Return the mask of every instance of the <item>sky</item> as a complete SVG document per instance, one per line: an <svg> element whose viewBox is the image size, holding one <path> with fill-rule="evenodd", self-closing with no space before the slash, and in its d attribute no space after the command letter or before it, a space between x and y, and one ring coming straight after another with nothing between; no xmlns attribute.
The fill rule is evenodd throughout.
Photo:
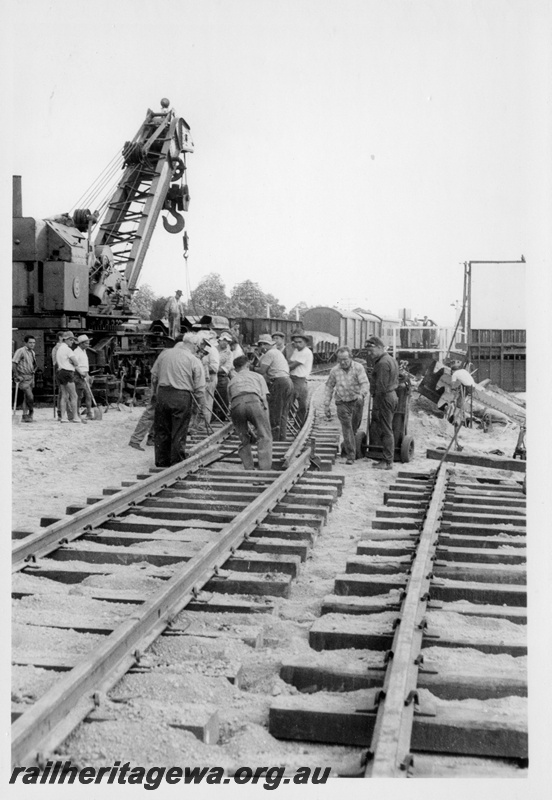
<svg viewBox="0 0 552 800"><path fill-rule="evenodd" d="M402 306L445 325L454 322L454 303L462 299L464 260L527 260L529 277L544 262L539 242L550 179L545 173L551 124L545 93L550 87L549 4L506 0L161 0L23 1L9 3L3 60L11 94L10 172L23 176L23 214L43 218L69 209L140 127L148 108L157 109L163 96L190 125L196 149L187 159L191 205L185 221L190 243L188 265L183 261L181 235L171 236L158 224L139 279L163 296L195 285L210 272L220 273L228 292L237 283L250 278L286 305L361 305L381 315L395 316Z"/></svg>

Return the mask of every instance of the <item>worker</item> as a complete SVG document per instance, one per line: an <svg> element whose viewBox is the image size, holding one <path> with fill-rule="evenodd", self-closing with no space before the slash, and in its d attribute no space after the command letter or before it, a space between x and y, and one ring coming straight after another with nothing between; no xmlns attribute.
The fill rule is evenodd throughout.
<svg viewBox="0 0 552 800"><path fill-rule="evenodd" d="M233 334L232 343L230 344L230 348L232 352L232 356L234 361L239 357L244 355L244 352L241 346L237 337Z"/></svg>
<svg viewBox="0 0 552 800"><path fill-rule="evenodd" d="M217 378L217 387L215 393L215 400L218 414L224 419L228 416L228 395L227 391L228 383L234 372L234 357L230 346L233 340L232 334L228 331L223 331L220 335L218 340L219 362L219 366Z"/></svg>
<svg viewBox="0 0 552 800"><path fill-rule="evenodd" d="M429 349L431 345L432 333L431 328L435 327L435 322L427 317L427 315L425 315L422 322L422 326L424 329L422 332L422 343L424 349Z"/></svg>
<svg viewBox="0 0 552 800"><path fill-rule="evenodd" d="M62 341L56 353L57 374L60 386L61 396L60 422L63 423L71 422L75 423L86 422L79 417L77 406L78 402L75 384L75 371L78 364L78 358L74 353L71 347L75 340L75 336L72 332L68 331L63 334Z"/></svg>
<svg viewBox="0 0 552 800"><path fill-rule="evenodd" d="M168 318L169 324L169 336L175 340L180 335L181 329L181 319L183 308L181 301L182 292L181 290L177 290L174 297L171 297L168 301L165 307L165 314Z"/></svg>
<svg viewBox="0 0 552 800"><path fill-rule="evenodd" d="M278 350L269 334L262 334L259 338L257 343L261 353L258 366L254 369L265 377L269 390L269 412L273 441L286 441L289 409L293 392L293 385L290 378L289 366L282 352Z"/></svg>
<svg viewBox="0 0 552 800"><path fill-rule="evenodd" d="M264 378L260 374L250 371L248 358L244 355L237 358L234 364L235 373L228 383L228 394L230 405L230 415L236 431L240 439L239 456L245 469L254 470L254 462L251 447L251 440L249 425L254 427L257 439L257 449L258 469L263 470L270 470L272 466L272 437L267 400L268 387Z"/></svg>
<svg viewBox="0 0 552 800"><path fill-rule="evenodd" d="M458 435L461 427L466 424L466 399L472 395L475 382L472 376L468 370L462 367L463 362L459 359L453 359L451 365L451 388L454 394L454 404L452 408L449 407L448 419L454 425L456 432L456 447L458 450L462 449L458 441Z"/></svg>
<svg viewBox="0 0 552 800"><path fill-rule="evenodd" d="M333 367L326 382L324 402L326 418L331 419L330 405L332 397L335 391L335 402L337 415L342 427L343 443L347 465L353 465L356 455L356 442L355 437L362 420L364 402L369 390L369 384L364 365L352 359L352 353L349 347L343 346L336 351L337 365Z"/></svg>
<svg viewBox="0 0 552 800"><path fill-rule="evenodd" d="M396 390L398 386L398 365L396 360L387 353L383 340L373 335L367 342L367 347L374 359L374 367L370 377L370 391L372 398L372 416L371 425L381 440L383 460L379 461L373 466L377 469L392 469L394 458L395 443L393 431L393 417L397 407L398 401Z"/></svg>
<svg viewBox="0 0 552 800"><path fill-rule="evenodd" d="M78 362L75 371L75 387L77 395L77 414L85 401L87 419L93 419L89 371L89 363L87 350L90 345L90 339L86 334L80 334L77 339L77 346L74 350L73 353Z"/></svg>
<svg viewBox="0 0 552 800"><path fill-rule="evenodd" d="M151 385L146 395L147 401L147 405L139 419L129 441L128 445L133 448L138 450L145 451L145 448L140 445L146 435L147 437L146 445L150 446L154 445L154 423L156 400L156 395Z"/></svg>
<svg viewBox="0 0 552 800"><path fill-rule="evenodd" d="M53 372L53 381L55 388L57 391L57 418L61 419L61 393L58 375L58 371L56 359L57 352L63 340L64 330L57 333L57 341L53 348L51 353Z"/></svg>
<svg viewBox="0 0 552 800"><path fill-rule="evenodd" d="M155 466L160 467L167 467L180 462L186 458L185 450L187 434L194 401L207 417L205 406L205 376L202 363L196 355L198 342L196 334L187 333L174 346L161 352L152 368L152 381L157 398L155 408L154 424L155 428Z"/></svg>
<svg viewBox="0 0 552 800"><path fill-rule="evenodd" d="M284 332L280 331L276 331L271 334L272 340L274 342L276 349L280 350L284 355L288 361L292 352L294 348L292 344L286 344L286 336Z"/></svg>
<svg viewBox="0 0 552 800"><path fill-rule="evenodd" d="M205 405L208 414L203 417L209 426L211 421L215 393L217 386L220 360L217 337L215 331L208 331L199 336L199 350L198 355L200 358L204 368L206 384Z"/></svg>
<svg viewBox="0 0 552 800"><path fill-rule="evenodd" d="M24 345L16 350L12 358L12 373L19 390L23 391L23 411L22 420L26 423L32 423L34 411L34 399L33 390L35 383L35 374L37 369L35 352L36 338L29 334L24 337Z"/></svg>
<svg viewBox="0 0 552 800"><path fill-rule="evenodd" d="M313 364L313 353L307 345L309 340L303 331L293 332L291 337L293 345L293 349L289 357L288 362L290 370L290 376L293 386L293 396L292 401L296 400L298 405L297 420L301 428L305 424L308 406L308 379L311 373Z"/></svg>

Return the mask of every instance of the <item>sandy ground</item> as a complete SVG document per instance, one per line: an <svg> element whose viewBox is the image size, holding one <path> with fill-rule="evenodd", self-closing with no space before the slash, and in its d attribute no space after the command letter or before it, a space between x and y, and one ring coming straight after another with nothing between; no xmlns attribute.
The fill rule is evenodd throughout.
<svg viewBox="0 0 552 800"><path fill-rule="evenodd" d="M347 650L316 654L308 646L308 631L319 615L323 598L333 592L335 574L344 572L347 559L354 554L361 534L366 531L399 467L389 472L374 471L366 459L347 467L339 458L334 472L346 475L345 491L334 508L294 586L289 599L277 601L274 615L194 615L194 623L232 634L212 641L201 636L163 637L148 651L149 674L126 676L113 690L105 709L106 721L85 725L63 745L62 752L80 765L106 765L118 758L142 765L219 765L231 770L237 765L284 764L289 767L331 765L336 775L357 772L363 749L277 741L267 732L268 712L274 697L298 694L295 688L283 682L278 674L282 662L297 658L328 659L333 664L380 664L382 654ZM13 427L13 529L37 530L42 515L63 516L67 504L100 494L107 485L116 486L153 466L153 448L140 452L128 447L128 440L142 409L108 411L103 420L82 425L61 425L52 419L52 410L37 409L37 423ZM80 640L74 632L42 637L28 636L24 623L40 614L56 613L56 596L46 602L26 599L15 611L14 646L31 653L38 647L70 654L79 652ZM431 405L423 398L412 401L409 433L416 439L416 454L408 469L427 471L438 463L425 459L426 448L447 445L453 429L434 415ZM488 453L497 449L511 457L517 438L517 428L495 426L493 431L463 430L460 439L466 452ZM52 673L20 666L14 670L12 692L17 702L32 701L50 686ZM200 717L216 710L219 722L218 743L205 744L178 726L179 708L189 716L191 706ZM430 658L455 664L480 670L481 653L468 649L446 653L438 650ZM54 594L71 594L81 613L98 619L98 611L77 587L52 582ZM524 671L525 659L484 656L488 669ZM240 631L259 625L264 645L257 650L244 643ZM502 774L502 765L471 765L468 758L461 773L466 778L472 769L496 776ZM224 677L230 668L240 665L244 676L241 690ZM114 585L115 576L86 579L94 585ZM518 776L519 770L507 768L504 776ZM116 618L120 609L114 607L105 612ZM519 478L519 473L501 475Z"/></svg>
<svg viewBox="0 0 552 800"><path fill-rule="evenodd" d="M100 421L89 421L86 425L60 424L54 419L52 409L38 408L35 412L36 421L32 424L21 424L12 426L12 485L13 489L12 530L38 531L41 516L63 516L69 503L100 495L107 486L119 486L122 480L134 479L138 472L144 472L154 465L153 448L148 446L144 453L127 446L130 436L143 411L142 407L129 408L121 406L122 410L110 409ZM410 467L429 469L437 463L426 460L425 453L428 447L445 446L450 440L453 427L433 414L433 406L422 397L412 401L409 433L415 437L416 450ZM465 453L488 453L498 449L511 458L517 441L518 427L495 425L490 434L464 428L459 436ZM347 469L347 474L364 474L369 485L378 478L371 471L370 462L363 461Z"/></svg>

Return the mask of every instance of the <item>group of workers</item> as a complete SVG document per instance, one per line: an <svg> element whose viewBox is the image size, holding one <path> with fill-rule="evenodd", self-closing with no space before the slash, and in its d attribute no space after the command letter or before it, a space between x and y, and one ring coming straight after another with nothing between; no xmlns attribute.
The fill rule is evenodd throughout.
<svg viewBox="0 0 552 800"><path fill-rule="evenodd" d="M295 331L287 345L285 333L261 334L258 339L258 356L251 361L244 353L235 334L228 330L217 335L212 329L177 336L174 346L163 350L153 365L151 387L147 405L129 441L129 446L141 450L144 438L155 447L155 465L166 468L186 458L186 441L189 428L198 430L203 423L209 431L213 413L218 413L220 419L231 418L240 441L238 452L245 470L255 469L251 443L256 440L259 470L269 470L272 464L272 442L286 441L290 411L293 401L297 403L296 423L300 429L306 421L308 405L308 380L314 362L307 335L301 330ZM395 447L393 419L398 404L399 366L379 337L373 336L365 343L373 359L373 368L369 376L363 363L355 360L349 347L341 347L336 351L337 364L331 370L325 386L324 407L327 418L331 418L330 404L333 398L341 426L346 464L353 464L357 454L356 434L361 424L366 396L371 395L371 430L376 431L382 447L382 459L374 465L376 469L392 469ZM88 355L90 337L61 331L51 355L58 394L57 415L60 422L84 423L93 417ZM34 402L33 392L36 369L35 338L29 334L13 355L12 364L16 390L23 393L23 422L33 422ZM453 365L456 380L464 390L475 382L459 362ZM456 410L463 409L463 397ZM85 414L79 412L84 404Z"/></svg>
<svg viewBox="0 0 552 800"><path fill-rule="evenodd" d="M219 336L213 330L203 330L196 333L189 332L177 337L174 346L163 351L153 365L151 393L148 404L129 441L129 446L143 451L142 442L147 435L147 443L155 446L155 466L168 467L186 458L186 442L188 430L199 430L204 424L209 431L212 415L218 412L220 418L230 417L240 440L238 452L245 469L254 469L251 440L256 439L259 470L270 469L272 464L272 442L286 440L291 406L297 400L296 424L302 428L307 417L308 397L308 380L313 364L313 353L307 345L309 340L302 330L292 333L290 344L286 345L286 335L281 331L260 335L257 343L259 354L252 362L245 354L232 331L222 331Z"/></svg>
<svg viewBox="0 0 552 800"><path fill-rule="evenodd" d="M58 397L57 408L57 417L60 423L85 423L93 417L92 410L93 397L90 385L89 364L87 350L90 345L90 338L84 333L77 337L70 331L58 332L58 340L52 351L52 361L56 393ZM16 388L16 401L19 390L23 392L23 410L22 421L31 424L34 420L34 396L35 376L37 368L35 352L36 340L31 334L24 337L24 345L16 350L12 358L12 373ZM80 409L83 403L86 409L86 417L81 416Z"/></svg>

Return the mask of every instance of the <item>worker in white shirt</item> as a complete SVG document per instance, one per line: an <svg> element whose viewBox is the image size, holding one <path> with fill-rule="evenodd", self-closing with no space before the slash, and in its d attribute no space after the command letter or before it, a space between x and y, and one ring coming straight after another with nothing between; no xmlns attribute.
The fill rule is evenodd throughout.
<svg viewBox="0 0 552 800"><path fill-rule="evenodd" d="M293 386L293 400L297 401L298 406L297 421L302 428L307 417L308 401L308 379L311 373L313 364L313 353L307 346L309 339L301 330L292 334L292 341L294 348L291 353L288 360L290 371L290 376Z"/></svg>
<svg viewBox="0 0 552 800"><path fill-rule="evenodd" d="M89 362L87 350L90 345L90 339L86 334L78 335L77 342L77 346L73 352L77 362L75 370L75 387L77 395L77 411L79 411L84 401L87 414L87 419L93 419L90 382L89 373Z"/></svg>
<svg viewBox="0 0 552 800"><path fill-rule="evenodd" d="M61 407L60 422L63 423L71 422L75 423L86 422L79 418L77 406L78 402L75 384L75 372L78 361L71 347L75 339L74 333L67 331L63 335L61 344L56 353L56 362L58 370L57 374L60 386L61 396Z"/></svg>
<svg viewBox="0 0 552 800"><path fill-rule="evenodd" d="M203 416L204 420L209 424L211 420L215 392L217 387L220 358L216 333L213 331L209 331L203 336L199 335L200 339L199 350L198 355L204 367L206 384L205 389L205 412Z"/></svg>
<svg viewBox="0 0 552 800"><path fill-rule="evenodd" d="M167 316L169 323L169 336L175 340L180 335L181 329L181 325L182 305L181 300L182 292L181 290L177 290L174 297L170 298L165 307L165 315Z"/></svg>

